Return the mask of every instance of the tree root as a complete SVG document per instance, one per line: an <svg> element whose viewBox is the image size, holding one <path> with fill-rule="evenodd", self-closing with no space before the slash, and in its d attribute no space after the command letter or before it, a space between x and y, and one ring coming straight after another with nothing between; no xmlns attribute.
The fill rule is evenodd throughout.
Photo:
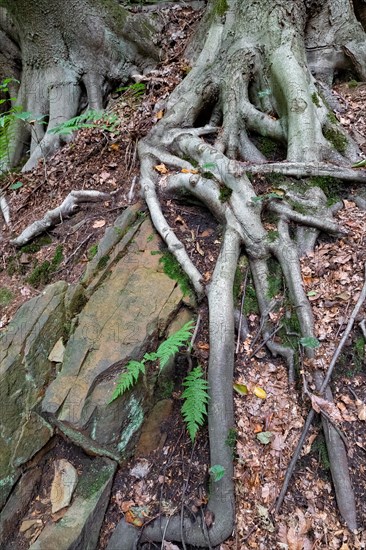
<svg viewBox="0 0 366 550"><path fill-rule="evenodd" d="M71 191L59 207L56 208L47 212L43 218L34 222L23 230L21 234L9 242L18 247L23 246L40 234L52 227L62 222L66 218L71 216L76 213L81 203L92 202L96 202L110 199L110 194L99 192L99 191L90 190L88 191Z"/></svg>

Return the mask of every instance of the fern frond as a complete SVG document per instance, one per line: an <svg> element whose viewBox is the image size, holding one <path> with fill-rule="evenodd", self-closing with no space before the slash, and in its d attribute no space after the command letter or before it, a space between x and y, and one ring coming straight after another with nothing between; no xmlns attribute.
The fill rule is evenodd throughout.
<svg viewBox="0 0 366 550"><path fill-rule="evenodd" d="M183 386L186 388L181 396L185 400L181 410L189 434L192 441L194 441L199 428L204 422L207 415L207 405L209 400L209 396L207 392L208 388L208 383L203 377L204 374L201 367L199 365L188 374L183 382Z"/></svg>
<svg viewBox="0 0 366 550"><path fill-rule="evenodd" d="M89 110L58 125L49 131L50 133L64 135L70 134L78 130L86 128L101 128L107 130L113 129L101 124L102 122L115 125L118 120L117 116L112 114L108 114L102 111L93 110Z"/></svg>
<svg viewBox="0 0 366 550"><path fill-rule="evenodd" d="M145 373L145 364L142 362L131 360L126 366L126 371L121 374L118 381L115 389L109 402L110 403L122 395L132 387L137 381L139 377L140 373Z"/></svg>
<svg viewBox="0 0 366 550"><path fill-rule="evenodd" d="M178 352L180 348L184 346L188 343L192 336L192 334L194 323L193 321L189 321L179 330L175 333L171 335L168 339L161 343L159 347L156 352L156 355L159 360L159 367L160 371L166 366L172 356L173 356Z"/></svg>

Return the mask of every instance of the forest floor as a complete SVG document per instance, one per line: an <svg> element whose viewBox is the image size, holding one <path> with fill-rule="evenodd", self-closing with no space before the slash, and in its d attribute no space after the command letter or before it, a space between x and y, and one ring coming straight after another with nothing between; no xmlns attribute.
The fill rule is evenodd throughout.
<svg viewBox="0 0 366 550"><path fill-rule="evenodd" d="M309 365L300 363L296 388L289 388L287 370L282 361L269 355L259 337L259 316L252 285L244 259L238 272L236 294L239 305L244 290L246 294L244 309L251 334L244 342L239 341L234 380L238 391L248 388L245 396L235 392L236 423L232 433L237 509L236 523L232 538L221 545L221 549L353 549L366 548L366 386L365 341L358 324L366 315L364 308L341 355L331 384L342 431L347 439L351 478L355 492L360 530L352 535L343 524L338 513L324 440L318 420L310 431L280 513L273 517L272 510L311 404L303 391L301 374ZM127 206L140 200L138 186L139 166L136 149L137 142L162 115L164 101L190 69L182 56L183 46L197 17L189 8L181 7L167 10L168 31L164 38L167 57L140 87L133 86L112 95L107 111L118 115L120 122L113 132L97 127L78 131L74 140L30 173L13 173L1 180L1 187L6 187L12 226L2 226L0 236L2 255L0 267L0 331L4 329L22 303L41 292L45 285L60 279L72 283L78 280L105 230ZM163 449L148 457L149 477L131 480L131 469L144 463L135 458L117 473L99 544L103 550L120 516L128 514L132 506L144 506L150 518L162 512L170 514L184 506L194 514L203 514L207 495L207 432L203 429L193 449L179 416L181 387L178 376L171 390L175 405ZM355 189L340 182L337 189L331 190L344 205L335 218L348 233L340 239L321 234L314 252L302 259L303 282L313 307L317 338L321 344L316 357L317 364L327 369L364 282L366 255L366 214L351 200ZM206 210L196 204L178 204L161 196L164 213L208 283L211 277L221 242L220 227ZM8 241L49 210L59 206L70 191L92 189L110 193L110 200L85 206L74 216L19 250ZM336 85L335 91L343 100L344 110L338 121L352 132L366 155L366 84L350 82ZM207 307L204 303L200 309L202 321L194 346L195 358L205 366L209 355L207 332ZM257 195L269 193L268 181L260 175L253 182ZM285 302L272 320L280 324L289 313L291 306ZM63 442L56 446L58 456L63 456ZM156 168L163 178L169 166ZM293 346L290 333L282 335ZM184 480L189 476L189 482L183 493ZM282 280L278 280L278 293L280 297ZM279 152L273 149L274 160ZM178 548L167 544L163 548Z"/></svg>

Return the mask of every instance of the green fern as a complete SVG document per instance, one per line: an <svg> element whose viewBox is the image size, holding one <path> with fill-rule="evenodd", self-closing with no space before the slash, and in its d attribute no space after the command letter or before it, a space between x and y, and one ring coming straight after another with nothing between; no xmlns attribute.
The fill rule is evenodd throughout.
<svg viewBox="0 0 366 550"><path fill-rule="evenodd" d="M188 374L183 382L183 386L186 388L181 396L185 400L181 410L189 434L192 441L194 441L199 428L204 422L207 415L207 406L209 399L207 391L208 389L208 383L203 377L202 367L198 366Z"/></svg>
<svg viewBox="0 0 366 550"><path fill-rule="evenodd" d="M58 125L54 128L50 130L50 133L61 135L69 135L80 129L89 128L98 128L110 131L114 131L119 118L112 114L106 114L104 111L90 110L80 114L80 115Z"/></svg>
<svg viewBox="0 0 366 550"><path fill-rule="evenodd" d="M126 371L121 374L116 387L109 402L110 403L122 395L137 383L140 373L145 373L145 361L143 360L140 362L132 360L126 366Z"/></svg>
<svg viewBox="0 0 366 550"><path fill-rule="evenodd" d="M188 321L182 328L172 335L166 340L161 344L156 352L156 357L159 361L159 369L160 371L166 366L170 359L172 357L178 352L180 348L186 345L192 336L192 332L194 324L193 321Z"/></svg>
<svg viewBox="0 0 366 550"><path fill-rule="evenodd" d="M161 371L168 362L170 358L176 354L180 348L186 345L191 338L194 322L189 320L182 328L172 335L165 341L161 344L156 352L146 353L141 361L130 361L126 366L126 371L121 374L116 387L109 402L110 403L122 395L137 383L140 373L145 374L146 370L145 363L148 361L154 361L159 360L159 371Z"/></svg>

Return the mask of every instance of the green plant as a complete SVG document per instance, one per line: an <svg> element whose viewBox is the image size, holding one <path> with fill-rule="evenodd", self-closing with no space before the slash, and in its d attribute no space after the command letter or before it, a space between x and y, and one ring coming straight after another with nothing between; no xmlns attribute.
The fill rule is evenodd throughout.
<svg viewBox="0 0 366 550"><path fill-rule="evenodd" d="M6 306L10 304L14 297L13 293L8 289L4 287L3 287L1 288L0 289L0 306Z"/></svg>
<svg viewBox="0 0 366 550"><path fill-rule="evenodd" d="M358 86L358 82L354 79L351 79L348 83L348 88L356 88Z"/></svg>
<svg viewBox="0 0 366 550"><path fill-rule="evenodd" d="M135 97L140 97L144 94L146 90L146 85L141 82L137 82L130 85L122 87L116 89L116 92L122 92L126 93Z"/></svg>
<svg viewBox="0 0 366 550"><path fill-rule="evenodd" d="M89 249L87 253L88 260L92 260L94 258L98 251L98 246L97 244L93 244Z"/></svg>
<svg viewBox="0 0 366 550"><path fill-rule="evenodd" d="M136 384L141 373L145 374L146 370L145 365L147 361L159 361L159 371L161 371L166 365L171 357L173 357L179 350L183 346L190 340L192 334L193 322L189 321L179 330L168 338L168 339L161 343L156 352L146 353L141 361L132 360L126 365L125 370L120 376L115 389L110 400L112 402L127 391Z"/></svg>
<svg viewBox="0 0 366 550"><path fill-rule="evenodd" d="M159 261L162 264L164 273L170 278L177 281L184 295L190 295L191 291L190 281L188 277L182 269L180 265L172 253L168 252L165 252Z"/></svg>
<svg viewBox="0 0 366 550"><path fill-rule="evenodd" d="M89 110L56 126L49 131L51 134L65 135L69 135L81 129L88 128L96 128L111 132L115 131L119 120L117 115L113 114L109 114L102 111Z"/></svg>
<svg viewBox="0 0 366 550"><path fill-rule="evenodd" d="M30 284L36 288L42 285L45 285L49 282L52 275L57 269L63 259L63 249L62 245L57 245L54 255L51 261L45 260L42 264L38 265L34 268L32 272L29 276L27 280Z"/></svg>
<svg viewBox="0 0 366 550"><path fill-rule="evenodd" d="M146 353L141 361L132 360L126 365L125 370L120 376L115 389L109 402L109 404L133 387L137 382L141 374L146 375L146 363L149 361L159 361L159 373L166 366L169 361L179 350L179 349L187 344L191 338L193 329L193 321L189 321L183 327L160 344L156 352ZM182 395L184 402L182 409L182 414L192 441L194 440L199 428L203 423L207 414L207 405L209 398L207 391L209 386L203 376L202 367L198 366L185 377L183 384L185 389ZM169 390L174 386L170 385Z"/></svg>
<svg viewBox="0 0 366 550"><path fill-rule="evenodd" d="M225 469L223 466L218 464L218 465L211 466L209 469L209 473L213 482L217 482L219 481L224 477L225 473Z"/></svg>
<svg viewBox="0 0 366 550"><path fill-rule="evenodd" d="M223 203L227 202L230 198L232 194L232 189L231 189L226 186L222 184L220 186L219 200Z"/></svg>
<svg viewBox="0 0 366 550"><path fill-rule="evenodd" d="M185 389L182 395L184 402L181 410L184 420L186 423L188 432L192 441L194 441L199 428L204 422L207 415L207 406L209 399L207 391L208 389L208 383L204 378L204 374L201 367L197 365L186 377L183 382Z"/></svg>

